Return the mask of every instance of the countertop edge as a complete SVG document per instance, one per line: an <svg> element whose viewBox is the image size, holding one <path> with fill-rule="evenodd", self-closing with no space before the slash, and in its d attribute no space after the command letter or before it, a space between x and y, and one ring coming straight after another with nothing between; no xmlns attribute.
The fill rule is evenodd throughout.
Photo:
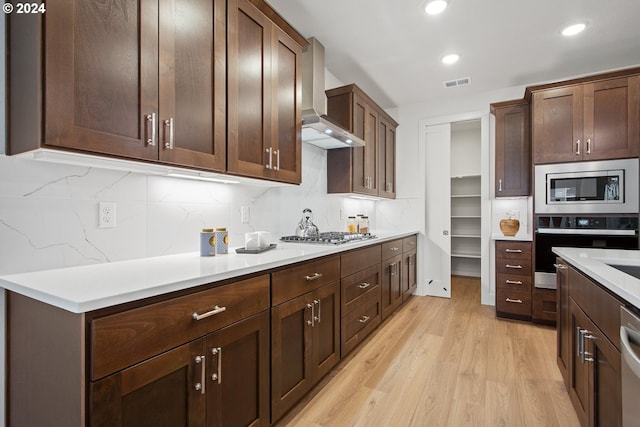
<svg viewBox="0 0 640 427"><path fill-rule="evenodd" d="M230 248L229 254L208 258L202 258L196 253L179 254L120 261L5 275L0 276L0 287L8 290L74 313L84 313L121 304L192 288L204 285L267 271L290 265L402 238L417 234L418 231L380 233L376 239L350 243L341 245L321 245L278 242L278 248L287 250L289 254L284 258L279 258L273 254L276 250L264 252L265 256L235 254L235 248ZM98 297L92 298L79 296L75 298L71 297L66 283L59 283L72 277L100 277L108 272L115 273L115 278L123 275L125 271L133 271L150 282L146 286L110 293L104 292ZM238 261L244 259L253 264L210 273L185 275L168 281L148 277L147 270L173 262L190 264L190 269L195 269L193 264L215 262L214 257L221 262L232 260ZM59 281L57 285L48 286L47 276L52 277L51 282ZM118 273L118 268L124 272Z"/></svg>

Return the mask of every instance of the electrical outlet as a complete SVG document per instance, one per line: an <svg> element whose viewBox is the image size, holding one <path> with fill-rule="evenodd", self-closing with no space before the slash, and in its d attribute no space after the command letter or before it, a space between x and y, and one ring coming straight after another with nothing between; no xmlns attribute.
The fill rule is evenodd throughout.
<svg viewBox="0 0 640 427"><path fill-rule="evenodd" d="M112 228L116 226L116 206L115 202L99 202L99 228Z"/></svg>
<svg viewBox="0 0 640 427"><path fill-rule="evenodd" d="M249 223L250 219L250 211L249 206L241 206L241 223Z"/></svg>

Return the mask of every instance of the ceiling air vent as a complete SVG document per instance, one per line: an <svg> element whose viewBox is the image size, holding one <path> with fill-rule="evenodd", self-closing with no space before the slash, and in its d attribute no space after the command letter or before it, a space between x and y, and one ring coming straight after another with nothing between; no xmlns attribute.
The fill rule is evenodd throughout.
<svg viewBox="0 0 640 427"><path fill-rule="evenodd" d="M470 84L470 77L466 77L462 78L448 81L445 81L444 84L445 88L449 88L466 85Z"/></svg>

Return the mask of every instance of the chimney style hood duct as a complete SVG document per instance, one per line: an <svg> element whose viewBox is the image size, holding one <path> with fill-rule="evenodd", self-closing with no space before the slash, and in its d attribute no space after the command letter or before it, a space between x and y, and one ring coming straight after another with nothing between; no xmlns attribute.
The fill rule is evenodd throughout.
<svg viewBox="0 0 640 427"><path fill-rule="evenodd" d="M302 60L302 140L322 148L328 149L365 146L365 141L352 134L331 120L326 114L324 46L314 38L309 38L310 44L303 49Z"/></svg>

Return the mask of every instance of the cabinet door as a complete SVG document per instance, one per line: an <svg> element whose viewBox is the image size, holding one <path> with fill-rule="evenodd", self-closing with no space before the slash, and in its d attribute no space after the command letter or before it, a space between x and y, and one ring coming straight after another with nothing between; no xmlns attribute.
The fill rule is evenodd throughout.
<svg viewBox="0 0 640 427"><path fill-rule="evenodd" d="M585 143L584 154L584 160L592 160L637 157L640 150L640 75L622 78L584 84L584 139Z"/></svg>
<svg viewBox="0 0 640 427"><path fill-rule="evenodd" d="M45 89L44 102L45 145L144 159L158 159L157 143L147 141L152 135L150 118L158 114L158 2L143 0L124 0L115 5L103 2L77 0L61 2L51 2L47 4L45 32ZM35 126L33 120L23 126Z"/></svg>
<svg viewBox="0 0 640 427"><path fill-rule="evenodd" d="M395 198L395 160L396 130L395 126L390 123L381 115L379 123L378 144L378 152L379 156L378 163L378 195L389 198Z"/></svg>
<svg viewBox="0 0 640 427"><path fill-rule="evenodd" d="M160 138L159 157L164 162L224 172L226 165L226 5L225 0L176 0L169 2L160 2L160 21L162 25L159 35L159 68L160 84L158 128Z"/></svg>
<svg viewBox="0 0 640 427"><path fill-rule="evenodd" d="M271 349L272 353L271 364L271 399L272 421L277 420L300 399L304 396L311 387L313 381L312 358L313 333L312 318L313 299L309 293L272 308L271 313Z"/></svg>
<svg viewBox="0 0 640 427"><path fill-rule="evenodd" d="M205 339L201 339L184 345L98 381L90 383L90 402L91 423L92 427L105 426L167 427L186 426L205 426L206 404L206 372L202 369L205 365Z"/></svg>
<svg viewBox="0 0 640 427"><path fill-rule="evenodd" d="M621 379L621 354L599 329L592 324L591 328L592 334L585 336L586 343L585 347L592 355L592 361L587 360L590 368L590 395L592 399L590 410L590 426L622 426L622 402Z"/></svg>
<svg viewBox="0 0 640 427"><path fill-rule="evenodd" d="M532 138L535 164L576 161L582 159L583 148L582 144L583 134L583 89L581 85L553 89L533 93Z"/></svg>
<svg viewBox="0 0 640 427"><path fill-rule="evenodd" d="M301 183L301 125L302 121L301 110L301 56L302 52L300 46L283 31L276 27L274 31L273 57L272 108L272 134L271 139L273 148L272 157L273 167L270 171L273 178L278 180L297 184Z"/></svg>
<svg viewBox="0 0 640 427"><path fill-rule="evenodd" d="M378 136L378 113L363 99L354 93L354 127L353 131L355 135L363 139L366 143L365 147L359 147L353 148L353 191L357 193L376 195L378 194L377 146Z"/></svg>
<svg viewBox="0 0 640 427"><path fill-rule="evenodd" d="M314 292L313 299L314 306L313 339L313 365L314 383L323 377L337 364L340 359L340 287L338 281L323 287Z"/></svg>
<svg viewBox="0 0 640 427"><path fill-rule="evenodd" d="M409 298L416 289L417 287L417 267L416 263L417 259L416 255L416 251L411 251L413 252L404 253L403 256L401 276L401 281L402 295L403 301Z"/></svg>
<svg viewBox="0 0 640 427"><path fill-rule="evenodd" d="M570 364L572 360L571 355L571 327L569 321L569 297L568 274L568 265L560 258L556 258L556 265L557 273L556 280L557 284L556 319L557 341L557 364L562 375L566 388L569 389L569 373L571 368Z"/></svg>
<svg viewBox="0 0 640 427"><path fill-rule="evenodd" d="M221 426L266 426L270 425L269 412L269 312L266 311L232 325L214 333L207 337L207 357L208 369L207 382L207 423L208 427Z"/></svg>
<svg viewBox="0 0 640 427"><path fill-rule="evenodd" d="M228 0L228 91L227 170L231 173L260 178L268 175L268 167L272 168L274 164L273 149L271 145L271 118L270 113L272 105L271 94L272 69L271 58L272 23L247 0Z"/></svg>
<svg viewBox="0 0 640 427"><path fill-rule="evenodd" d="M583 359L582 347L584 331L588 331L590 322L586 316L574 301L570 299L569 306L569 317L571 333L571 366L569 394L580 423L583 427L587 427L591 425L589 421L590 402L589 377L589 365Z"/></svg>
<svg viewBox="0 0 640 427"><path fill-rule="evenodd" d="M496 197L505 196L526 196L530 194L531 162L530 117L529 106L527 103L495 109L495 193Z"/></svg>
<svg viewBox="0 0 640 427"><path fill-rule="evenodd" d="M382 320L386 319L400 304L402 301L403 293L401 287L402 254L382 261L382 281L381 285L382 299Z"/></svg>

